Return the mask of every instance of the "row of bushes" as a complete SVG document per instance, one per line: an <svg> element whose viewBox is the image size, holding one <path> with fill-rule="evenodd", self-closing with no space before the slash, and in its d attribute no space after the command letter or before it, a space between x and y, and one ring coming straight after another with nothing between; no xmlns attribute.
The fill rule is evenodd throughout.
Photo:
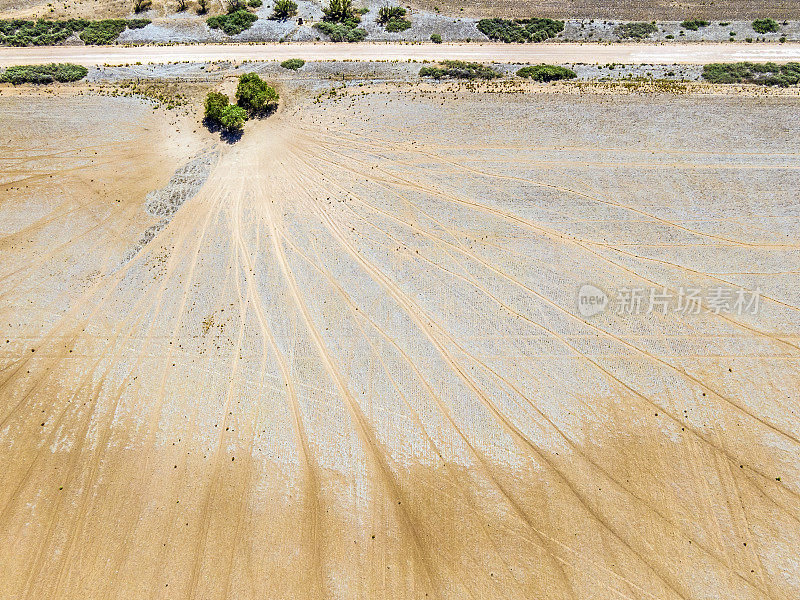
<svg viewBox="0 0 800 600"><path fill-rule="evenodd" d="M469 62L454 60L446 60L435 66L427 66L420 69L419 77L430 77L436 79L446 78L467 79L492 79L501 77L502 74L489 66L474 62Z"/></svg>
<svg viewBox="0 0 800 600"><path fill-rule="evenodd" d="M9 83L16 85L25 83L46 84L54 82L70 82L77 81L84 78L88 72L87 68L83 66L67 63L52 63L47 65L14 66L7 68L0 76L0 82Z"/></svg>
<svg viewBox="0 0 800 600"><path fill-rule="evenodd" d="M515 42L540 42L553 37L564 30L564 21L537 18L531 19L521 19L509 20L497 18L491 19L481 19L477 24L478 30L491 39L508 43Z"/></svg>
<svg viewBox="0 0 800 600"><path fill-rule="evenodd" d="M615 29L615 33L621 38L634 39L645 39L658 30L655 22L632 22L618 25ZM755 32L764 34L777 32L780 28L778 23L769 17L764 19L757 19L752 22L752 27ZM687 30L696 31L702 28L710 25L710 22L702 19L688 19L681 22L681 27ZM666 36L670 38L674 36Z"/></svg>
<svg viewBox="0 0 800 600"><path fill-rule="evenodd" d="M102 45L111 43L127 28L134 29L141 28L152 22L148 19L110 19L93 21L85 19L74 19L55 21L41 19L37 21L18 19L12 20L0 20L0 44L17 47L55 45L63 42L74 33L79 33L81 39L87 44Z"/></svg>
<svg viewBox="0 0 800 600"><path fill-rule="evenodd" d="M712 83L726 84L743 83L753 83L772 86L787 87L800 83L800 63L792 62L781 65L769 62L761 64L748 62L741 62L737 63L715 63L704 65L702 75L705 80Z"/></svg>
<svg viewBox="0 0 800 600"><path fill-rule="evenodd" d="M578 76L573 70L560 66L543 64L533 66L523 67L516 72L517 76L530 79L541 82L548 82L567 79L573 79Z"/></svg>
<svg viewBox="0 0 800 600"><path fill-rule="evenodd" d="M240 75L236 93L237 104L233 105L225 94L214 92L208 93L205 102L204 118L209 125L218 126L229 132L235 132L241 130L247 118L267 113L275 107L279 98L278 92L254 73Z"/></svg>

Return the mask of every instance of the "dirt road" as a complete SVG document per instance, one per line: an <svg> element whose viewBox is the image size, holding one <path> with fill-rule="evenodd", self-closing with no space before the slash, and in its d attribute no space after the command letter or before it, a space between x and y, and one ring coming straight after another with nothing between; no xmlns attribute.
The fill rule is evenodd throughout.
<svg viewBox="0 0 800 600"><path fill-rule="evenodd" d="M724 61L800 61L800 44L685 44L663 45L633 44L576 44L512 45L487 43L441 44L384 44L374 43L354 44L304 43L282 44L268 43L264 44L205 44L177 46L101 47L66 47L0 48L0 66L67 61L88 66L136 62L157 63L173 61L258 60L284 60L290 58L321 61L326 60L425 60L458 59L488 62L538 62L561 63L566 62L648 64L699 64Z"/></svg>

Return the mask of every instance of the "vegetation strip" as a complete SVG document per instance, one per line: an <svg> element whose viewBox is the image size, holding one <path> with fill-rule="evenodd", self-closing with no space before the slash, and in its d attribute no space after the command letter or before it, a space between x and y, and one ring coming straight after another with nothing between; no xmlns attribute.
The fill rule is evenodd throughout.
<svg viewBox="0 0 800 600"><path fill-rule="evenodd" d="M41 19L37 21L18 19L12 20L0 20L0 44L18 47L55 45L63 42L74 33L78 33L82 41L87 44L98 45L110 44L126 29L139 29L151 23L150 19L108 19L95 21L84 19L73 19L58 21Z"/></svg>
<svg viewBox="0 0 800 600"><path fill-rule="evenodd" d="M752 83L770 86L787 87L800 83L800 62L792 62L781 65L771 62L765 63L739 62L737 63L712 63L704 66L702 75L704 80L713 83L725 84L746 83Z"/></svg>
<svg viewBox="0 0 800 600"><path fill-rule="evenodd" d="M87 68L83 66L67 63L52 63L44 65L16 66L10 67L0 74L0 82L17 85L25 83L46 84L54 82L70 82L77 81L85 77L88 72Z"/></svg>

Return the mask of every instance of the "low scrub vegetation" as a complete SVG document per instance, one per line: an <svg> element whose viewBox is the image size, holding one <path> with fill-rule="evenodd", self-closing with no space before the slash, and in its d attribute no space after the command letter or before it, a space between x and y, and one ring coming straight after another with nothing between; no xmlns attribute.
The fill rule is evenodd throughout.
<svg viewBox="0 0 800 600"><path fill-rule="evenodd" d="M88 72L87 68L83 66L67 63L50 63L52 64L25 66L12 66L5 70L0 76L0 82L10 83L17 85L25 83L46 84L54 82L70 82L77 81L85 77Z"/></svg>
<svg viewBox="0 0 800 600"><path fill-rule="evenodd" d="M545 18L521 19L509 20L497 18L479 20L477 24L478 30L491 39L508 43L515 42L540 42L554 37L564 30L564 22Z"/></svg>
<svg viewBox="0 0 800 600"><path fill-rule="evenodd" d="M752 27L755 32L764 34L769 33L773 33L779 31L779 27L778 23L774 20L770 18L765 18L763 19L757 19L752 22Z"/></svg>
<svg viewBox="0 0 800 600"><path fill-rule="evenodd" d="M364 29L352 26L347 23L334 23L323 21L313 25L317 29L328 36L331 41L338 42L356 42L361 41L366 38L367 33Z"/></svg>
<svg viewBox="0 0 800 600"><path fill-rule="evenodd" d="M150 19L110 19L93 21L84 19L72 19L59 21L41 20L35 21L17 19L13 20L0 20L0 44L19 47L28 46L55 45L63 42L74 33L78 33L84 43L97 45L110 44L127 28L134 29L143 27L150 23Z"/></svg>
<svg viewBox="0 0 800 600"><path fill-rule="evenodd" d="M442 43L442 38L440 34L436 33L435 33L430 36L430 39L433 43L440 44Z"/></svg>
<svg viewBox="0 0 800 600"><path fill-rule="evenodd" d="M640 22L631 22L622 24L616 27L615 32L620 38L639 39L645 39L658 30L654 23Z"/></svg>
<svg viewBox="0 0 800 600"><path fill-rule="evenodd" d="M781 65L774 63L760 63L740 62L738 63L712 63L704 66L702 76L708 82L721 84L752 83L771 86L787 87L800 84L800 63L792 62Z"/></svg>
<svg viewBox="0 0 800 600"><path fill-rule="evenodd" d="M292 0L277 0L274 6L273 11L272 18L279 20L287 19L296 16L298 11L298 5Z"/></svg>
<svg viewBox="0 0 800 600"><path fill-rule="evenodd" d="M478 63L453 60L442 61L438 66L427 66L422 68L419 73L420 77L430 77L436 79L446 78L465 79L492 79L502 77L501 73L489 66Z"/></svg>
<svg viewBox="0 0 800 600"><path fill-rule="evenodd" d="M681 27L687 30L693 31L697 31L701 28L706 27L710 24L709 21L697 19L689 19L685 20L681 23Z"/></svg>
<svg viewBox="0 0 800 600"><path fill-rule="evenodd" d="M296 71L302 67L305 63L305 61L301 59L293 58L295 59L289 59L284 61L280 63L283 68Z"/></svg>
<svg viewBox="0 0 800 600"><path fill-rule="evenodd" d="M237 9L228 14L209 17L206 22L211 29L221 29L226 35L236 35L250 28L257 20L257 16L243 9Z"/></svg>
<svg viewBox="0 0 800 600"><path fill-rule="evenodd" d="M577 74L572 70L561 66L542 64L539 65L524 67L518 70L516 74L521 77L530 79L541 82L548 82L560 80L577 78Z"/></svg>
<svg viewBox="0 0 800 600"><path fill-rule="evenodd" d="M405 18L406 13L406 9L399 6L384 6L379 9L378 14L377 23L383 26L389 32L401 32L411 27L411 22Z"/></svg>

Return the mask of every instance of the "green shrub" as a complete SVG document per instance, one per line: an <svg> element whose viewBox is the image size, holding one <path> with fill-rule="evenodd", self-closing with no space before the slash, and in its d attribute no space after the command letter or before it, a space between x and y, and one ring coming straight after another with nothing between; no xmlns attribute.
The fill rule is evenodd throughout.
<svg viewBox="0 0 800 600"><path fill-rule="evenodd" d="M708 26L710 24L707 20L693 19L685 20L681 23L681 27L688 30L695 31L699 30L700 28Z"/></svg>
<svg viewBox="0 0 800 600"><path fill-rule="evenodd" d="M436 79L440 79L444 77L462 79L492 79L502 77L501 73L490 67L479 63L453 60L442 61L439 66L422 67L419 73L420 77L431 77Z"/></svg>
<svg viewBox="0 0 800 600"><path fill-rule="evenodd" d="M377 23L386 26L390 21L404 19L407 10L399 6L382 6L378 12Z"/></svg>
<svg viewBox="0 0 800 600"><path fill-rule="evenodd" d="M724 84L747 83L752 83L772 86L787 87L800 84L800 63L792 62L781 65L773 63L760 63L740 62L738 63L713 63L705 65L702 73L703 79L712 83Z"/></svg>
<svg viewBox="0 0 800 600"><path fill-rule="evenodd" d="M561 66L542 64L540 65L530 66L519 69L516 74L521 77L526 78L533 79L534 81L545 82L576 78L577 74L572 70Z"/></svg>
<svg viewBox="0 0 800 600"><path fill-rule="evenodd" d="M236 35L250 28L258 18L257 16L244 10L238 10L230 14L214 16L207 19L208 26L213 29L221 29L226 35Z"/></svg>
<svg viewBox="0 0 800 600"><path fill-rule="evenodd" d="M0 76L0 82L6 82L15 85L26 83L30 83L45 84L55 82L70 82L77 81L85 77L89 70L83 66L67 63L50 63L52 64L25 66L12 66L5 70Z"/></svg>
<svg viewBox="0 0 800 600"><path fill-rule="evenodd" d="M107 19L109 20L96 21L92 22L80 33L80 37L86 44L99 45L111 44L127 27L127 22L122 19Z"/></svg>
<svg viewBox="0 0 800 600"><path fill-rule="evenodd" d="M440 34L435 33L430 36L430 39L433 43L440 44L442 43L442 38Z"/></svg>
<svg viewBox="0 0 800 600"><path fill-rule="evenodd" d="M771 33L779 31L779 27L778 23L774 20L770 18L763 19L757 19L752 22L752 29L758 33L766 34L764 33Z"/></svg>
<svg viewBox="0 0 800 600"><path fill-rule="evenodd" d="M227 95L216 92L209 92L206 97L204 115L205 119L215 123L219 123L223 109L229 105L229 100Z"/></svg>
<svg viewBox="0 0 800 600"><path fill-rule="evenodd" d="M134 0L133 8L135 13L145 12L151 8L151 0Z"/></svg>
<svg viewBox="0 0 800 600"><path fill-rule="evenodd" d="M149 19L141 18L139 19L129 19L126 21L128 29L140 29L153 22Z"/></svg>
<svg viewBox="0 0 800 600"><path fill-rule="evenodd" d="M241 107L229 104L222 109L219 118L219 123L226 131L240 131L242 128L244 123L247 119L247 112Z"/></svg>
<svg viewBox="0 0 800 600"><path fill-rule="evenodd" d="M264 81L255 73L248 73L240 76L237 88L236 95L238 105L247 110L250 114L254 114L262 112L270 105L276 103L279 97L278 92Z"/></svg>
<svg viewBox="0 0 800 600"><path fill-rule="evenodd" d="M412 26L411 22L406 19L392 19L386 24L385 28L387 32L401 32L406 30Z"/></svg>
<svg viewBox="0 0 800 600"><path fill-rule="evenodd" d="M329 36L330 40L336 42L356 42L361 41L366 38L367 32L363 29L352 26L348 23L333 23L324 21L315 24L314 27Z"/></svg>
<svg viewBox="0 0 800 600"><path fill-rule="evenodd" d="M277 19L286 19L295 16L298 10L298 5L292 0L277 0L274 7L272 18Z"/></svg>
<svg viewBox="0 0 800 600"><path fill-rule="evenodd" d="M355 9L352 4L352 0L330 0L328 7L323 9L323 21L331 23L344 23L349 25L352 29L361 21L360 12Z"/></svg>
<svg viewBox="0 0 800 600"><path fill-rule="evenodd" d="M652 23L642 22L632 22L619 25L614 29L617 35L622 38L643 39L648 37L657 31L656 25Z"/></svg>
<svg viewBox="0 0 800 600"><path fill-rule="evenodd" d="M564 30L564 22L545 18L507 20L498 18L482 19L476 25L478 30L491 39L508 43L515 42L540 42L553 37Z"/></svg>
<svg viewBox="0 0 800 600"><path fill-rule="evenodd" d="M292 70L296 71L304 65L305 61L301 59L293 58L295 59L289 59L284 61L280 63L281 67Z"/></svg>
<svg viewBox="0 0 800 600"><path fill-rule="evenodd" d="M263 3L262 0L248 0L247 5L248 6L252 8L257 8L261 7Z"/></svg>

